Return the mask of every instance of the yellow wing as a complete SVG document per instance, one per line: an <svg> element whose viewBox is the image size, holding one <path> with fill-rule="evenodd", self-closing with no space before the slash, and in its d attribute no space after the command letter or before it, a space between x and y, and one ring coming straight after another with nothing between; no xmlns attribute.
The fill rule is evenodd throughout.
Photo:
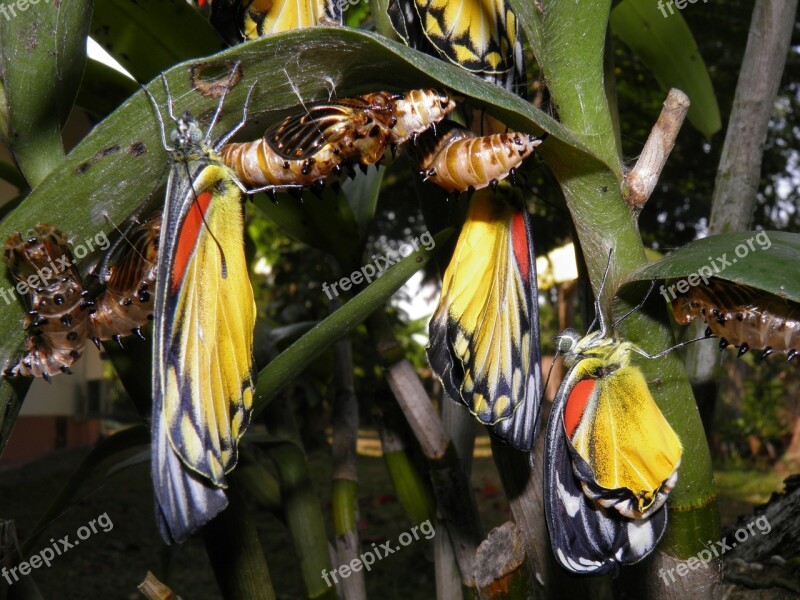
<svg viewBox="0 0 800 600"><path fill-rule="evenodd" d="M574 451L590 466L595 484L604 490L628 490L636 500L630 505L611 502L620 512L643 513L659 506L674 483L682 452L680 441L653 399L641 370L634 366L624 366L615 370L600 359L585 359L576 365L577 372L612 371L598 379L583 379L569 389L564 419L565 427ZM592 497L598 493L586 490Z"/></svg>
<svg viewBox="0 0 800 600"><path fill-rule="evenodd" d="M395 30L410 46L429 54L438 55L455 64L517 93L525 89L525 66L516 18L506 0L390 0L388 8L389 17Z"/></svg>
<svg viewBox="0 0 800 600"><path fill-rule="evenodd" d="M250 420L254 383L252 351L256 310L244 253L241 195L226 167L211 165L205 167L193 183L196 196L179 227L161 246L173 258L164 270L159 269L160 290L157 300L165 303L156 307L156 397L161 400L170 443L185 465L217 486L225 487L224 475L236 465L238 442Z"/></svg>
<svg viewBox="0 0 800 600"><path fill-rule="evenodd" d="M451 399L462 401L479 420L516 447L530 449L538 422L541 385L535 279L535 271L527 216L502 201L493 201L491 193L478 193L474 195L453 256L443 278L443 286L439 304L430 324L429 362Z"/></svg>

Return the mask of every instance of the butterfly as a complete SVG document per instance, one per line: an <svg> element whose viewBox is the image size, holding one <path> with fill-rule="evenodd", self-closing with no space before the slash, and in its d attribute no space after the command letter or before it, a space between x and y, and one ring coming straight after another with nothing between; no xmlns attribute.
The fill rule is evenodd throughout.
<svg viewBox="0 0 800 600"><path fill-rule="evenodd" d="M254 39L276 33L315 26L321 24L342 24L342 3L334 0L303 0L299 1L283 0L211 0L211 22L229 43L236 44L243 40Z"/></svg>
<svg viewBox="0 0 800 600"><path fill-rule="evenodd" d="M432 56L437 56L515 93L524 95L525 83L525 65L516 17L506 0L389 0L388 13L393 27L399 36L410 46Z"/></svg>
<svg viewBox="0 0 800 600"><path fill-rule="evenodd" d="M566 330L557 338L558 348L569 370L555 397L547 428L545 446L545 513L554 555L563 567L575 573L592 574L615 573L620 565L638 562L653 550L665 531L667 520L665 501L676 483L682 452L680 440L654 401L643 373L630 359L635 353L650 359L665 355L674 348L651 356L630 342L613 337L612 330L625 318L637 310L639 306L609 327L597 300L594 305L600 329L582 336L573 330ZM608 271L608 266L599 293L599 299Z"/></svg>
<svg viewBox="0 0 800 600"><path fill-rule="evenodd" d="M540 419L542 387L540 365L537 290L532 234L527 211L517 209L493 195L477 193L473 196L451 260L444 274L440 301L429 325L430 337L427 353L432 370L440 380L448 397L464 404L475 417L495 434L516 448L528 451L532 449Z"/></svg>
<svg viewBox="0 0 800 600"><path fill-rule="evenodd" d="M212 146L211 134L240 64L236 63L206 133L188 112L175 119L172 99L164 76L168 112L176 127L171 136L172 144L167 143L163 117L153 95L145 91L156 111L163 145L171 161L158 248L157 274L154 292L153 354L152 471L158 527L166 543L183 541L227 506L226 475L237 465L238 443L249 423L252 410L255 371L252 354L256 309L244 251L244 215L243 194L260 190L247 190L220 158L218 149L245 124L247 105L255 85L248 92L242 121Z"/></svg>
<svg viewBox="0 0 800 600"><path fill-rule="evenodd" d="M707 323L706 336L714 335L720 338L720 349L724 350L729 344L738 347L738 355L742 356L749 350L761 349L763 358L775 352L787 353L787 363L800 354L800 304L751 287L716 278L709 278L707 284L690 285L684 282L687 292L680 291L682 281L669 286L670 290L679 288L672 301L673 316L678 324L687 324L694 319L699 319Z"/></svg>
<svg viewBox="0 0 800 600"><path fill-rule="evenodd" d="M434 125L455 109L455 103L447 93L434 90L422 89L401 93L376 92L314 106L301 113L296 113L267 129L262 139L251 142L225 144L220 150L221 160L233 169L243 184L257 186L276 184L324 185L329 178L340 174L345 166L378 164L388 147L394 152L396 148Z"/></svg>

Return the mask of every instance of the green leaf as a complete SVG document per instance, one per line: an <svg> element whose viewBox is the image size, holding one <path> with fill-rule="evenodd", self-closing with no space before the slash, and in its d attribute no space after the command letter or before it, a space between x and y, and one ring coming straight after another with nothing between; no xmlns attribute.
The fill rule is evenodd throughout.
<svg viewBox="0 0 800 600"><path fill-rule="evenodd" d="M185 0L103 0L96 3L91 25L91 36L130 73L139 81L147 81L179 62L217 52L225 47L224 41L203 16Z"/></svg>
<svg viewBox="0 0 800 600"><path fill-rule="evenodd" d="M341 28L319 28L281 34L245 43L209 59L177 65L165 74L175 101L175 112L188 110L206 123L219 99L205 96L192 85L190 67L220 60L241 60L243 78L230 93L217 130L218 137L241 119L243 102L249 85L259 80L249 115L250 126L242 133L241 139L261 137L267 124L274 123L290 111L300 110L298 92L305 102L328 99L333 84L339 97L380 89L435 87L447 86L473 106L482 107L515 130L529 132L547 131L551 134L543 147L582 147L561 124L511 93L448 64L369 33ZM76 239L85 239L110 230L137 210L159 188L169 168L152 107L140 90L93 130L0 226L0 242L14 231L26 232L38 222L53 222ZM13 300L0 313L0 362L5 363L15 355L23 340L22 319L25 307ZM164 106L165 94L159 79L148 86ZM0 281L9 281L5 264L0 266ZM576 149L570 160L584 152ZM314 63L313 71L304 67Z"/></svg>
<svg viewBox="0 0 800 600"><path fill-rule="evenodd" d="M694 241L676 250L660 260L645 266L631 274L627 281L659 280L683 278L695 274L701 277L715 277L762 290L796 302L800 302L800 279L797 275L800 256L800 234L774 231L748 231L715 235Z"/></svg>
<svg viewBox="0 0 800 600"><path fill-rule="evenodd" d="M358 227L359 241L364 242L366 238L374 217L386 168L368 169L367 174L357 173L355 178L346 180L342 185L342 190L352 209Z"/></svg>
<svg viewBox="0 0 800 600"><path fill-rule="evenodd" d="M665 90L676 87L687 94L691 101L688 118L692 125L708 138L721 129L721 123L719 109L709 74L690 30L683 17L671 2L664 2L662 11L658 7L663 3L652 0L622 0L611 13L612 30L652 71ZM669 7L676 14L669 14Z"/></svg>
<svg viewBox="0 0 800 600"><path fill-rule="evenodd" d="M61 128L70 112L81 79L85 57L85 41L92 4L89 0L63 0L59 2L44 2L34 6L27 4L27 11L21 11L19 5L6 7L6 11L14 11L14 17L0 19L0 72L2 72L9 131L7 141L18 165L32 188L59 164L64 154L61 138Z"/></svg>

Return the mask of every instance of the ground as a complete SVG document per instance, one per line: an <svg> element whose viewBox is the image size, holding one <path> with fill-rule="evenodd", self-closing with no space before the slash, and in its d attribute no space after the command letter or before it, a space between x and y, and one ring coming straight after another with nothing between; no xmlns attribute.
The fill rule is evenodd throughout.
<svg viewBox="0 0 800 600"><path fill-rule="evenodd" d="M33 546L33 553L68 535L74 543L78 529L96 519L96 532L53 560L51 568L41 567L32 573L44 599L64 600L94 598L130 600L143 598L135 588L149 570L162 574L162 562L169 558L155 528L148 463L140 463L113 475L96 477L82 487L73 506L49 524ZM35 523L89 448L58 452L26 465L0 469L0 519L14 518L21 540L29 535ZM386 600L428 600L435 596L431 543L422 539L375 564L366 578L368 595ZM370 542L396 539L412 526L395 497L381 458L361 455L359 461L362 538ZM264 547L278 599L294 600L304 597L298 559L290 550L291 542L284 526L273 517L250 503ZM780 489L780 478L768 472L760 473L727 470L716 473L723 524L734 522L737 515L750 512L753 505L767 500L771 491ZM186 600L217 600L216 584L201 541L194 538L172 553L170 584ZM478 442L472 481L486 531L510 517L485 439ZM330 463L327 448L310 454L310 469L326 518L329 523Z"/></svg>

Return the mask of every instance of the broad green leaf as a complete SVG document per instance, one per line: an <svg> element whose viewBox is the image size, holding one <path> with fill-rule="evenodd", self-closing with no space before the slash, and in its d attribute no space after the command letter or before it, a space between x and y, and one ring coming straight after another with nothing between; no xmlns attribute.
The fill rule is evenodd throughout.
<svg viewBox="0 0 800 600"><path fill-rule="evenodd" d="M787 299L800 303L800 234L774 231L748 231L715 235L694 241L676 250L665 257L630 274L629 281L659 280L682 278L695 274L704 278L714 277L766 291Z"/></svg>
<svg viewBox="0 0 800 600"><path fill-rule="evenodd" d="M85 40L92 3L88 0L64 0L60 2L45 2L35 5L29 5L13 17L0 19L0 70L2 74L9 131L6 140L21 170L31 187L36 185L59 164L64 154L61 138L61 129L72 107L82 74L85 57ZM15 7L10 5L6 10L13 11Z"/></svg>
<svg viewBox="0 0 800 600"><path fill-rule="evenodd" d="M96 3L89 34L129 72L139 81L147 81L179 62L217 52L227 46L220 36L200 13L184 0L103 0Z"/></svg>
<svg viewBox="0 0 800 600"><path fill-rule="evenodd" d="M97 61L89 59L87 63L83 81L76 100L76 105L86 110L96 117L102 119L118 108L124 101L139 89L138 84L115 69Z"/></svg>
<svg viewBox="0 0 800 600"><path fill-rule="evenodd" d="M586 154L566 129L544 113L509 92L450 65L372 34L348 29L319 27L309 30L286 33L246 43L204 60L178 65L166 73L177 113L188 110L206 123L219 100L193 88L191 66L240 60L243 77L229 95L214 137L218 137L242 119L243 100L251 83L259 82L249 113L249 124L239 139L260 137L267 125L300 108L299 93L304 102L328 99L332 85L340 97L372 90L446 86L475 107L482 107L515 130L530 132L548 131L550 136L543 146L573 148L563 153L573 164ZM26 232L38 222L54 222L76 240L82 240L110 230L140 208L161 185L168 170L167 156L161 145L158 122L144 93L139 91L94 129L0 226L0 242L14 231ZM0 312L0 362L4 367L17 353L24 336L22 325L24 307L16 298ZM164 113L165 93L159 79L147 86L158 98ZM11 283L4 264L0 268L0 281Z"/></svg>
<svg viewBox="0 0 800 600"><path fill-rule="evenodd" d="M721 129L721 122L719 110L709 74L697 47L693 35L680 12L669 2L656 2L652 0L622 0L611 13L612 31L651 69L657 79L665 89L678 88L688 95L691 101L688 118L692 125L708 138ZM674 14L669 12L670 7Z"/></svg>

